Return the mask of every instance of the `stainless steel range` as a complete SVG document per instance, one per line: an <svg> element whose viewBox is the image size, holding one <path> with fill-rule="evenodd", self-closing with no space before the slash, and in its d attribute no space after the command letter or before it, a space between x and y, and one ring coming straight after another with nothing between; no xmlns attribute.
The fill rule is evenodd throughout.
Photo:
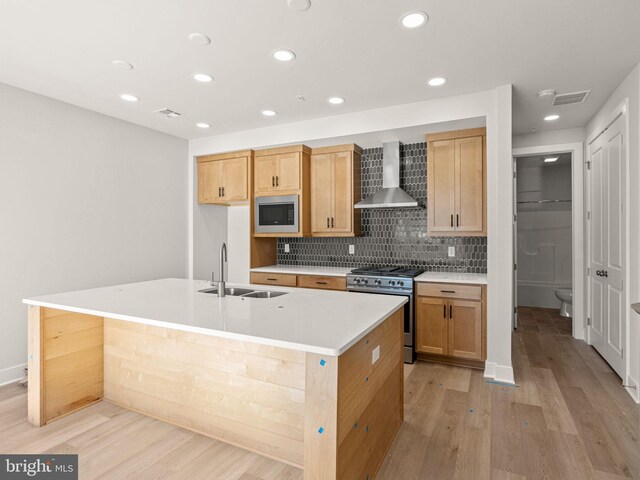
<svg viewBox="0 0 640 480"><path fill-rule="evenodd" d="M394 295L402 295L408 297L408 302L404 307L404 363L413 363L415 359L414 306L414 278L423 272L423 269L406 267L365 267L352 270L347 276L347 290L352 292Z"/></svg>

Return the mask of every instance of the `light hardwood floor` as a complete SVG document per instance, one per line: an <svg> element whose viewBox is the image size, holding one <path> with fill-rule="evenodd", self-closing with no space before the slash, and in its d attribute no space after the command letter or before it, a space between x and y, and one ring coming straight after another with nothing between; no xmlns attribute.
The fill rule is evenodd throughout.
<svg viewBox="0 0 640 480"><path fill-rule="evenodd" d="M378 476L385 480L494 479L499 480L546 479L579 480L586 479L609 480L628 478L640 479L640 410L620 385L620 380L590 346L570 338L571 324L550 309L520 309L520 330L513 335L513 358L518 387L508 387L485 382L480 371L419 362L405 368L405 420ZM295 468L103 402L38 429L29 426L26 419L26 388L16 385L0 387L0 453L80 453L80 479L137 479L302 480L302 472Z"/></svg>

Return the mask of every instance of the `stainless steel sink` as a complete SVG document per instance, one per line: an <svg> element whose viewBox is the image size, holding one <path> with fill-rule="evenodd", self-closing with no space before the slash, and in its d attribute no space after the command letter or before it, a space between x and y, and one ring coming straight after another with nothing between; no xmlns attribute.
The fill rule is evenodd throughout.
<svg viewBox="0 0 640 480"><path fill-rule="evenodd" d="M273 298L278 297L284 295L285 295L289 292L271 291L254 291L254 292L243 295L243 297L250 298Z"/></svg>
<svg viewBox="0 0 640 480"><path fill-rule="evenodd" d="M227 296L238 296L250 298L273 298L281 296L287 294L288 292L271 291L255 290L243 288L229 287L224 289ZM199 291L200 293L215 294L217 295L218 291L219 290L216 287L205 289Z"/></svg>
<svg viewBox="0 0 640 480"><path fill-rule="evenodd" d="M240 296L248 294L254 292L254 290L243 288L228 287L224 289L227 296ZM218 294L218 289L216 287L198 291L202 293L214 294Z"/></svg>

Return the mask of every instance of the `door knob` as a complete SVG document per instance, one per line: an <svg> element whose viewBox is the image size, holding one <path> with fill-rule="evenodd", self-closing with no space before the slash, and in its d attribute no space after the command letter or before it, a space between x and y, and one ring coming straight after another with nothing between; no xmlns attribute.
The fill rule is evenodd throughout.
<svg viewBox="0 0 640 480"><path fill-rule="evenodd" d="M603 271L599 270L597 272L596 270L596 275L598 276L602 276L602 272Z"/></svg>
<svg viewBox="0 0 640 480"><path fill-rule="evenodd" d="M602 273L604 277L608 277L608 271L604 270Z"/></svg>

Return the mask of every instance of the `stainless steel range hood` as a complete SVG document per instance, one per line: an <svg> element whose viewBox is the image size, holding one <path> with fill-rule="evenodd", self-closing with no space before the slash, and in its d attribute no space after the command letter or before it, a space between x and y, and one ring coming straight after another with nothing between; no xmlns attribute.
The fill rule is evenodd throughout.
<svg viewBox="0 0 640 480"><path fill-rule="evenodd" d="M357 203L354 208L364 209L365 208L389 208L416 207L420 206L416 200L400 188L400 142L389 142L383 144L383 187L371 196Z"/></svg>

